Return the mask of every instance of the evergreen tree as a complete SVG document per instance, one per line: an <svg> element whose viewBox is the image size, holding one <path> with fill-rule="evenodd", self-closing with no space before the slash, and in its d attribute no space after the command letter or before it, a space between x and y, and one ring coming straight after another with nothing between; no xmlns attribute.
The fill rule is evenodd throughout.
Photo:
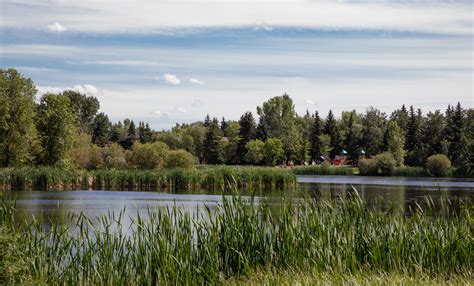
<svg viewBox="0 0 474 286"><path fill-rule="evenodd" d="M127 133L128 137L133 138L135 138L137 134L136 129L136 127L134 121L132 120L129 125Z"/></svg>
<svg viewBox="0 0 474 286"><path fill-rule="evenodd" d="M390 119L396 122L400 129L401 129L403 134L406 135L407 128L409 115L405 105L402 105L401 109L398 109L393 112L390 117Z"/></svg>
<svg viewBox="0 0 474 286"><path fill-rule="evenodd" d="M149 143L152 141L152 137L153 135L148 123L142 122L140 120L138 130L138 136L141 144Z"/></svg>
<svg viewBox="0 0 474 286"><path fill-rule="evenodd" d="M252 112L245 112L241 117L239 121L239 139L236 152L238 161L238 163L243 163L242 159L245 155L247 151L246 146L248 142L256 138L256 130L255 121Z"/></svg>
<svg viewBox="0 0 474 286"><path fill-rule="evenodd" d="M211 123L211 119L209 114L207 114L204 120L204 127L208 128L209 127Z"/></svg>
<svg viewBox="0 0 474 286"><path fill-rule="evenodd" d="M320 161L320 157L322 154L321 149L321 145L320 136L322 135L321 128L321 121L318 112L316 111L314 115L314 119L312 128L311 137L311 148L310 152L311 156L311 159L317 162Z"/></svg>
<svg viewBox="0 0 474 286"><path fill-rule="evenodd" d="M203 143L203 147L204 159L207 164L218 164L222 163L221 137L219 135L220 132L219 123L216 117L209 124L207 128L205 139Z"/></svg>
<svg viewBox="0 0 474 286"><path fill-rule="evenodd" d="M348 127L346 137L345 135L345 140L344 144L347 152L348 157L353 163L357 163L359 157L360 147L360 140L359 135L356 129L356 126L354 116L354 112L351 112L348 123Z"/></svg>
<svg viewBox="0 0 474 286"><path fill-rule="evenodd" d="M92 139L93 143L97 144L97 145L102 147L106 145L109 141L111 130L111 123L107 115L103 113L99 113L94 119L92 133Z"/></svg>
<svg viewBox="0 0 474 286"><path fill-rule="evenodd" d="M37 135L34 122L35 116L35 99L36 89L32 80L24 77L14 69L0 69L0 167L14 167L24 165L33 161L33 154L37 145Z"/></svg>
<svg viewBox="0 0 474 286"><path fill-rule="evenodd" d="M460 103L458 102L455 109L454 108L447 112L447 116L449 116L449 120L447 122L448 134L447 138L449 143L449 157L455 166L460 166L464 164L469 160L469 152L469 148L467 138L465 132L465 123L464 112L462 108Z"/></svg>
<svg viewBox="0 0 474 286"><path fill-rule="evenodd" d="M330 157L333 158L340 153L341 149L340 144L340 139L339 130L337 124L337 122L333 114L332 110L330 110L326 119L326 121L324 129L324 133L328 135L330 138L330 147L332 148L330 152Z"/></svg>
<svg viewBox="0 0 474 286"><path fill-rule="evenodd" d="M222 132L223 136L227 136L226 132L228 124L225 119L226 118L222 117L222 120L220 124L220 128Z"/></svg>
<svg viewBox="0 0 474 286"><path fill-rule="evenodd" d="M407 126L405 149L407 153L406 164L412 166L421 166L423 163L423 158L421 140L421 122L422 124L421 117L422 117L421 110L419 110L415 113L414 107L410 106L409 118Z"/></svg>
<svg viewBox="0 0 474 286"><path fill-rule="evenodd" d="M42 150L39 160L40 164L51 165L56 165L62 163L66 156L66 153L72 144L76 128L76 119L74 110L70 103L70 100L66 96L51 94L45 94L41 99L38 108L37 131L38 129Z"/></svg>

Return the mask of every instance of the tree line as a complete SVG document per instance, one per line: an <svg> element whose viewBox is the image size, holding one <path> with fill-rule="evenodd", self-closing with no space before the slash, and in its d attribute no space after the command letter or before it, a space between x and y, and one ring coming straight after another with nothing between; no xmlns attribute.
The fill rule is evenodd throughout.
<svg viewBox="0 0 474 286"><path fill-rule="evenodd" d="M137 127L133 120L128 119L112 124L106 114L98 112L100 105L96 98L69 91L58 94L44 94L39 101L35 102L36 89L31 79L25 78L14 69L1 70L0 123L0 166L19 166L29 164L54 165L79 161L96 153L95 160L89 159L77 165L89 168L104 166L113 167L139 166L143 160L150 159L146 166L176 166L176 162L185 161L187 166L192 159L201 164L260 165L272 166L292 162L299 164L313 161L319 163L324 157L331 158L344 153L351 164L357 165L359 158L371 157L384 152L391 152L398 165L424 166L428 157L434 154L445 154L455 166L469 172L473 169L474 139L474 112L472 108L463 108L460 103L449 105L445 111L437 110L424 114L420 108L402 106L389 114L372 107L361 113L354 111L343 111L337 118L331 109L325 118L321 118L317 110L298 116L291 97L286 94L269 99L256 109L257 118L249 111L244 113L238 121L212 118L208 115L201 121L188 124L178 124L169 131L153 131L147 123L139 122ZM173 154L174 162L166 164L166 158L158 154Z"/></svg>

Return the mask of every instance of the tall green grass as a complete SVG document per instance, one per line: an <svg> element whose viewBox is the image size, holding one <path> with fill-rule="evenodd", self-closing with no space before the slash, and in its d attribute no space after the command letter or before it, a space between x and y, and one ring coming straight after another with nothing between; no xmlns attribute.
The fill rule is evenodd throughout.
<svg viewBox="0 0 474 286"><path fill-rule="evenodd" d="M357 195L352 201L318 202L307 199L293 203L282 200L277 212L273 206L259 205L238 196L223 198L223 202L215 209L205 208L200 211L190 213L178 208L149 210L147 219L139 216L129 225L122 225L123 213L102 215L96 223L82 214L67 216L64 221L52 221L47 228L40 220L15 220L15 209L4 201L0 211L0 225L15 233L25 245L22 255L28 263L28 274L32 283L100 285L145 285L218 284L235 279L241 280L261 272L271 275L285 271L328 273L343 275L357 275L361 273L375 273L402 274L408 277L445 277L458 276L472 279L474 244L472 229L473 204L466 204L459 210L453 210L447 203L442 210L434 211L429 200L426 209L417 206L409 216L401 215L395 208L385 212L372 211Z"/></svg>
<svg viewBox="0 0 474 286"><path fill-rule="evenodd" d="M340 166L339 166L314 165L316 166L298 166L293 168L293 172L297 175L354 175L358 174L358 169L354 167Z"/></svg>
<svg viewBox="0 0 474 286"><path fill-rule="evenodd" d="M276 168L223 166L194 169L130 170L97 170L91 171L62 169L47 167L38 167L15 169L0 169L0 185L5 189L32 190L47 190L51 189L60 190L89 189L114 190L147 191L174 189L186 190L191 189L214 189L219 190L236 187L242 189L276 189L291 188L296 186L296 178L290 171Z"/></svg>

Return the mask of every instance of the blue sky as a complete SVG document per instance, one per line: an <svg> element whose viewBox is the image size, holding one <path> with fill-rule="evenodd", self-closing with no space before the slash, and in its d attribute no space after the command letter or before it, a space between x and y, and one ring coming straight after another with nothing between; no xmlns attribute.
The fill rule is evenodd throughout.
<svg viewBox="0 0 474 286"><path fill-rule="evenodd" d="M329 1L279 0L232 1L190 0L159 1L141 0L130 1L90 0L46 0L41 2L26 0L4 0L0 5L0 62L2 68L15 67L36 82L40 94L49 91L55 92L71 88L99 97L101 107L114 121L126 117L148 121L156 129L168 128L177 123L201 120L207 112L214 116L238 119L243 112L250 111L267 99L287 92L294 100L298 112L319 110L324 115L331 108L337 113L351 108L362 112L370 105L388 112L404 103L413 104L425 110L441 109L458 101L467 107L473 107L472 1Z"/></svg>

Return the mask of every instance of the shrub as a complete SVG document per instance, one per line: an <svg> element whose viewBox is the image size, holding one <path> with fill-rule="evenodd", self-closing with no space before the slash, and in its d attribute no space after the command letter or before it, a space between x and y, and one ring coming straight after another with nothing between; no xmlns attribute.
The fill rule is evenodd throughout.
<svg viewBox="0 0 474 286"><path fill-rule="evenodd" d="M107 169L114 168L124 168L127 166L125 150L119 145L115 143L114 144L110 144L106 146L101 149L102 157L102 166Z"/></svg>
<svg viewBox="0 0 474 286"><path fill-rule="evenodd" d="M174 150L168 152L165 161L165 168L186 168L188 169L193 167L195 163L195 157L191 154L188 152L184 150Z"/></svg>
<svg viewBox="0 0 474 286"><path fill-rule="evenodd" d="M375 160L377 168L377 172L379 172L383 175L388 176L390 176L394 174L397 163L393 155L389 152L385 152L375 156L374 160Z"/></svg>
<svg viewBox="0 0 474 286"><path fill-rule="evenodd" d="M447 156L443 154L437 154L430 156L427 160L426 164L426 168L429 174L436 177L447 176L451 173L451 162Z"/></svg>
<svg viewBox="0 0 474 286"><path fill-rule="evenodd" d="M90 170L91 169L95 169L102 164L102 157L100 148L96 145L90 143L90 136L81 132L74 140L72 148L68 150L68 155L73 164L82 168Z"/></svg>
<svg viewBox="0 0 474 286"><path fill-rule="evenodd" d="M377 162L373 159L369 159L363 158L365 159L360 159L358 164L359 172L362 175L377 175L378 173L378 169Z"/></svg>
<svg viewBox="0 0 474 286"><path fill-rule="evenodd" d="M164 163L168 149L164 143L160 142L156 142L152 144L145 144L135 143L132 148L131 151L127 157L127 162L131 165L139 169L149 169L162 168L164 165Z"/></svg>

